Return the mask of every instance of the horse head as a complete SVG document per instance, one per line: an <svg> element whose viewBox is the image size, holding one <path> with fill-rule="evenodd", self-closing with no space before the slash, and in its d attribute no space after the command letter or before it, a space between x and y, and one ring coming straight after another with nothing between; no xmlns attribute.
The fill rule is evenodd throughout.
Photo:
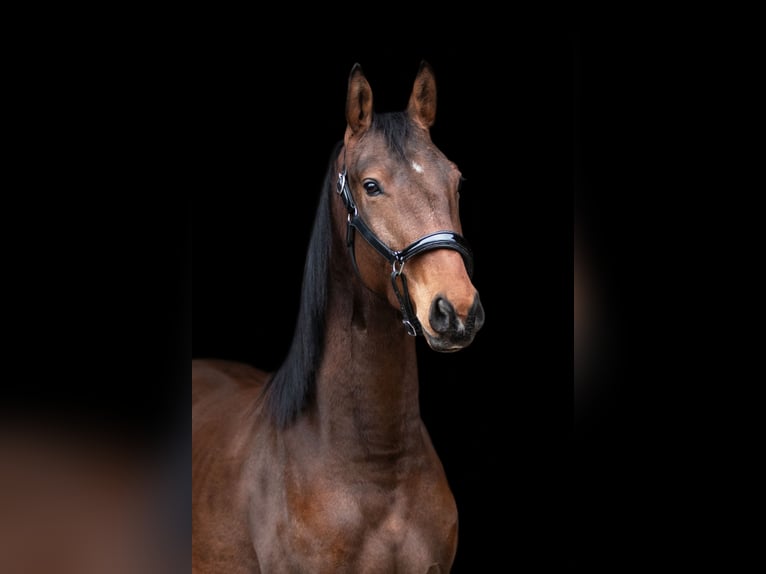
<svg viewBox="0 0 766 574"><path fill-rule="evenodd" d="M405 111L378 114L374 112L372 89L360 66L354 65L349 76L346 109L347 126L344 137L343 165L337 188L348 208L348 240L356 268L365 285L401 310L406 330L412 335L422 334L431 348L441 352L455 352L470 344L484 323L484 311L478 292L471 279L474 258L463 236L459 213L460 186L463 178L459 169L432 141L430 131L436 114L436 85L433 70L427 62L421 62ZM360 234L366 241L354 241Z"/></svg>

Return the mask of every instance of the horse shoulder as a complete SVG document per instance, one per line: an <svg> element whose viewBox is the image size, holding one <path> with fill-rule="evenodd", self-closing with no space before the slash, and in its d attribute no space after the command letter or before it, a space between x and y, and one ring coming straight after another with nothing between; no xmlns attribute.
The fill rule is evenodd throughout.
<svg viewBox="0 0 766 574"><path fill-rule="evenodd" d="M248 496L243 479L255 437L261 424L258 414L261 407L259 397L269 374L244 364L218 360L192 360L192 554L194 571L200 573L225 572L230 573L259 572L258 565L249 534Z"/></svg>

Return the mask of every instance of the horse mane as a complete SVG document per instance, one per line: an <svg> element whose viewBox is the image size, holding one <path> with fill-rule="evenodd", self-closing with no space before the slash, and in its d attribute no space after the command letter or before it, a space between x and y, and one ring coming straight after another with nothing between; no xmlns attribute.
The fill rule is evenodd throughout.
<svg viewBox="0 0 766 574"><path fill-rule="evenodd" d="M334 147L325 176L315 217L304 267L300 306L292 341L285 359L267 383L264 393L266 404L275 423L282 428L288 426L305 407L309 405L315 396L316 384L315 378L324 346L325 314L328 292L329 263L331 236L330 198L334 196L331 189L334 179L334 163L344 142L340 141ZM405 112L374 113L370 131L382 134L390 151L402 159L405 159L405 143L410 135L411 122Z"/></svg>
<svg viewBox="0 0 766 574"><path fill-rule="evenodd" d="M325 316L328 288L330 245L332 232L329 201L332 196L331 190L334 174L334 161L343 143L339 141L334 147L325 176L315 216L304 266L300 305L292 340L287 356L268 382L264 392L267 407L276 424L281 427L288 426L315 396L315 377L324 346Z"/></svg>

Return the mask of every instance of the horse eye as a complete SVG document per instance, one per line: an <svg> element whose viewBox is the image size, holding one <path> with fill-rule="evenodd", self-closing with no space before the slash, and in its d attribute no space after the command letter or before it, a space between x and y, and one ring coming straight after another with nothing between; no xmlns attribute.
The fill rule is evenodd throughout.
<svg viewBox="0 0 766 574"><path fill-rule="evenodd" d="M379 186L377 182L373 180L366 180L363 182L363 186L366 192L369 196L376 196L382 193L382 191Z"/></svg>

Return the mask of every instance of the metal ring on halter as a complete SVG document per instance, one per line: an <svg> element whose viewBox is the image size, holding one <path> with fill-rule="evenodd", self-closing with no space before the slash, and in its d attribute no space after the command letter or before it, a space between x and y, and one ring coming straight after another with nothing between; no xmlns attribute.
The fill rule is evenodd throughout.
<svg viewBox="0 0 766 574"><path fill-rule="evenodd" d="M398 258L392 261L392 271L395 276L399 276L403 272L404 266L406 261ZM399 264L399 268L397 270L397 263Z"/></svg>
<svg viewBox="0 0 766 574"><path fill-rule="evenodd" d="M402 322L405 327L407 334L414 337L418 335L419 331L418 330L412 323L409 319L404 319Z"/></svg>

